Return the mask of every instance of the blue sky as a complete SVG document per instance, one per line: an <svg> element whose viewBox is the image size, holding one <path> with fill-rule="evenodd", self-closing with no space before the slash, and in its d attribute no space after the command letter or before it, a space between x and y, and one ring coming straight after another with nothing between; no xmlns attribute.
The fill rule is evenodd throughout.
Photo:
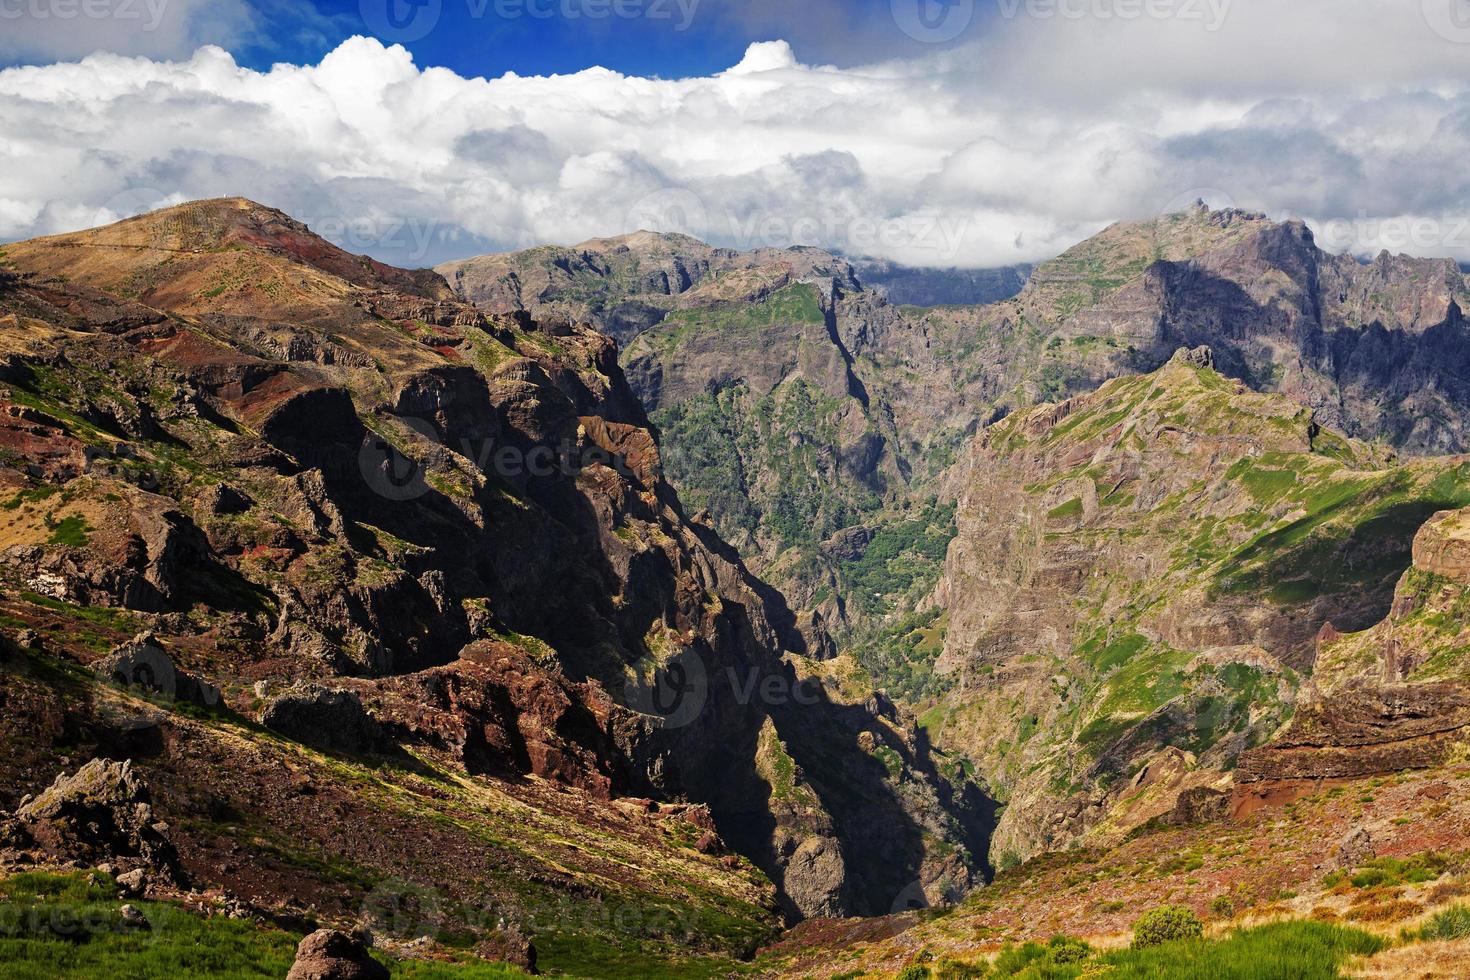
<svg viewBox="0 0 1470 980"><path fill-rule="evenodd" d="M935 50L976 37L993 6L969 0L320 0L311 4L280 0L92 0L127 13L92 24L51 16L49 24L12 20L3 26L13 37L0 37L0 65L37 64L76 57L93 49L159 57L182 57L198 43L214 43L231 52L240 65L263 70L275 63L314 64L351 35L365 35L408 48L419 65L445 67L465 76L546 75L602 66L627 74L666 78L709 74L737 63L751 42L778 39L789 41L802 62L844 67ZM189 23L187 28L142 29L157 8L160 19ZM59 3L69 0L4 0L5 9ZM927 39L915 40L899 23L916 17ZM27 31L43 34L27 44ZM60 36L46 37L48 27L58 29Z"/></svg>
<svg viewBox="0 0 1470 980"><path fill-rule="evenodd" d="M752 41L787 39L803 62L847 66L925 49L895 26L891 0L621 0L618 8L609 0L394 0L337 0L316 7L347 33L369 33L385 41L405 43L420 64L448 67L462 74L495 76L509 70L525 75L573 72L596 64L628 74L669 78L709 74L736 64ZM405 33L383 28L377 15L392 3L399 23L410 25ZM960 5L960 0L922 0L937 18L944 16L946 4L955 4L961 13L973 4ZM438 8L437 25L420 39L403 40L418 32L413 25L433 18ZM289 60L315 61L324 51L299 50ZM980 30L979 18L971 18L966 34Z"/></svg>

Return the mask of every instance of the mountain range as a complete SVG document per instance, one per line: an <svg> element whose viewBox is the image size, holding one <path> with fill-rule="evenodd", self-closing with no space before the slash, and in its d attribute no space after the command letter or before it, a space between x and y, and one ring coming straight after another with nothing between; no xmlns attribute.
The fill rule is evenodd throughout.
<svg viewBox="0 0 1470 980"><path fill-rule="evenodd" d="M1444 905L1467 870L1455 851L1470 692L1464 655L1470 420L1466 274L1452 262L1383 254L1369 262L1321 251L1306 225L1205 206L1109 229L1036 268L975 273L900 269L808 248L737 251L649 232L403 270L344 252L283 213L241 198L185 204L99 229L7 245L0 254L0 726L10 750L0 765L0 871L95 869L157 916L182 910L257 924L266 959L318 925L360 930L390 964L505 962L565 975L961 975L1004 943L1115 932L1154 893L1226 922L1241 914L1396 925ZM1273 834L1288 824L1302 868L1261 868Z"/></svg>

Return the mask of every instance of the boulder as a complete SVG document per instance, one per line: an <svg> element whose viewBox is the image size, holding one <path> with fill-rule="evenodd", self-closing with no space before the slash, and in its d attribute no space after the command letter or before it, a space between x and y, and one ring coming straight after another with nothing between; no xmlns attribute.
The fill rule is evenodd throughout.
<svg viewBox="0 0 1470 980"><path fill-rule="evenodd" d="M94 863L104 859L135 859L167 881L182 884L184 879L176 850L166 835L167 825L154 819L150 792L129 761L118 762L96 758L74 774L59 776L50 787L18 809L15 816L15 828L50 855Z"/></svg>
<svg viewBox="0 0 1470 980"><path fill-rule="evenodd" d="M476 956L483 960L503 962L519 967L532 974L536 973L537 952L532 940L514 926L508 926L500 929L489 938L481 942L475 949Z"/></svg>
<svg viewBox="0 0 1470 980"><path fill-rule="evenodd" d="M269 700L263 711L260 722L267 727L297 741L327 750L356 754L378 751L384 743L384 736L379 726L364 708L360 698L355 692L328 688L314 684L300 684Z"/></svg>
<svg viewBox="0 0 1470 980"><path fill-rule="evenodd" d="M295 961L287 975L287 980L387 980L390 972L371 957L365 945L356 938L337 930L321 929L306 936L298 945Z"/></svg>
<svg viewBox="0 0 1470 980"><path fill-rule="evenodd" d="M150 922L141 910L130 904L125 904L120 908L119 912L123 926L128 928L142 930L150 930L152 927Z"/></svg>
<svg viewBox="0 0 1470 980"><path fill-rule="evenodd" d="M1340 841L1336 857L1336 867L1343 869L1350 869L1360 866L1374 856L1375 848L1372 836L1365 827L1359 826L1352 830Z"/></svg>
<svg viewBox="0 0 1470 980"><path fill-rule="evenodd" d="M220 702L221 695L218 688L176 667L171 657L151 632L145 632L116 647L106 656L92 664L92 670L106 681L121 686L141 689L147 696L165 701L180 701L211 708Z"/></svg>
<svg viewBox="0 0 1470 980"><path fill-rule="evenodd" d="M1225 819L1230 811L1232 796L1230 792L1206 786L1198 786L1186 790L1179 794L1174 807L1164 822L1171 825L1182 826L1211 822Z"/></svg>

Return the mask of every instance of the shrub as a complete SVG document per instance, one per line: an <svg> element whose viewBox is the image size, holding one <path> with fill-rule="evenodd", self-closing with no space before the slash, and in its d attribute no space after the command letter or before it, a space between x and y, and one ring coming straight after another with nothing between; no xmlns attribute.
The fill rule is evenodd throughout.
<svg viewBox="0 0 1470 980"><path fill-rule="evenodd" d="M1437 913L1429 919L1419 931L1420 938L1426 940L1451 940L1460 939L1470 936L1470 906L1463 904L1456 904Z"/></svg>
<svg viewBox="0 0 1470 980"><path fill-rule="evenodd" d="M1234 914L1234 905L1231 899L1226 895L1218 895L1210 902L1210 911L1212 915L1222 918L1228 918Z"/></svg>
<svg viewBox="0 0 1470 980"><path fill-rule="evenodd" d="M917 964L912 964L903 968L896 976L896 980L927 980L930 976L930 972L927 967Z"/></svg>
<svg viewBox="0 0 1470 980"><path fill-rule="evenodd" d="M1190 908L1178 905L1166 905L1148 911L1135 923L1133 948L1140 949L1178 940L1197 938L1203 936L1203 924Z"/></svg>
<svg viewBox="0 0 1470 980"><path fill-rule="evenodd" d="M1070 964L1083 962L1091 956L1092 950L1088 944L1078 939L1059 934L1051 940L1048 946L1047 955L1051 962L1057 964Z"/></svg>
<svg viewBox="0 0 1470 980"><path fill-rule="evenodd" d="M934 968L933 973L936 980L979 980L988 976L990 972L989 964L984 962L971 964L945 958L940 960Z"/></svg>

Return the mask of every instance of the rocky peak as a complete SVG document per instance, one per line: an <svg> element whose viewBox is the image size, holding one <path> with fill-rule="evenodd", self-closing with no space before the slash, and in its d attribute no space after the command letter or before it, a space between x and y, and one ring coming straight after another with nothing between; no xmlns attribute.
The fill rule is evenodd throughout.
<svg viewBox="0 0 1470 980"><path fill-rule="evenodd" d="M1172 357L1170 363L1201 369L1214 369L1214 358L1211 347L1204 345L1192 349L1188 348L1180 348Z"/></svg>

